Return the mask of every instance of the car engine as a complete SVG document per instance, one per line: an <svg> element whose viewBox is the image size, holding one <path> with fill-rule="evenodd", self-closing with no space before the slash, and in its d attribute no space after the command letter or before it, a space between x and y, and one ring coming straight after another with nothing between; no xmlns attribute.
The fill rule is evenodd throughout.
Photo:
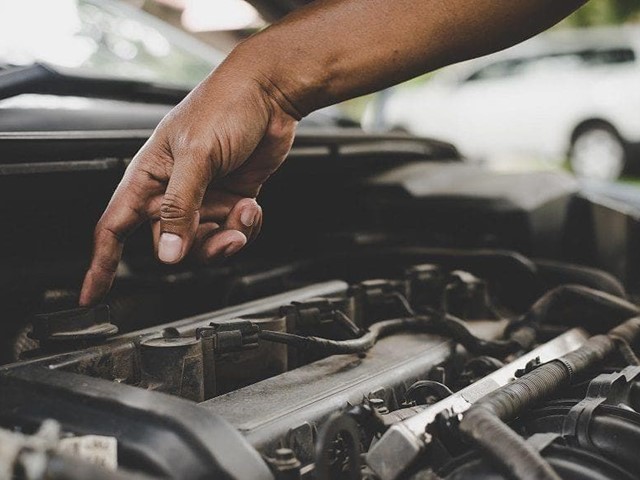
<svg viewBox="0 0 640 480"><path fill-rule="evenodd" d="M260 196L267 218L263 237L243 255L217 265L158 266L151 256L149 232L138 231L130 240L114 290L103 306L77 309L77 287L88 258L87 234L132 154L146 136L82 138L65 134L2 137L9 159L0 168L1 196L20 200L3 217L17 235L2 238L3 364L0 368L0 478L59 479L179 478L288 479L634 479L640 470L635 448L640 440L640 362L636 354L640 336L637 243L640 219L631 208L587 192L571 179L558 173L496 174L462 161L451 146L410 137L301 131L287 163ZM49 203L36 206L30 196L36 189Z"/></svg>

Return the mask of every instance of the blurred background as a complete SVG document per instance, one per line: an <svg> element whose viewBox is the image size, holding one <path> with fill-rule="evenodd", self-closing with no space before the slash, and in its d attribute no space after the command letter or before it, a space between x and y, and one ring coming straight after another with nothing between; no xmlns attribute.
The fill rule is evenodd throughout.
<svg viewBox="0 0 640 480"><path fill-rule="evenodd" d="M402 131L452 142L469 159L499 170L564 169L592 182L623 182L633 189L640 187L640 0L591 0L587 5L552 30L503 52L446 68L382 92L340 104L341 113L372 131ZM269 24L274 19L242 0L0 0L0 64L12 65L43 61L62 67L192 87L219 63L236 43Z"/></svg>
<svg viewBox="0 0 640 480"><path fill-rule="evenodd" d="M551 30L503 52L449 67L380 93L363 103L348 106L368 129L407 131L452 142L469 158L499 170L566 169L583 178L595 181L625 181L634 186L640 173L640 0L591 0L583 8Z"/></svg>

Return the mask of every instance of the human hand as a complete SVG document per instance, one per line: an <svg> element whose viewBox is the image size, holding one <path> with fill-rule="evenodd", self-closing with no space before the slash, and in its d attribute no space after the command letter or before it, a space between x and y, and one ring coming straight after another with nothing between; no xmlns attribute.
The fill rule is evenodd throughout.
<svg viewBox="0 0 640 480"><path fill-rule="evenodd" d="M207 262L236 253L257 236L262 224L262 211L255 199L262 185L284 160L292 144L297 120L281 106L287 102L273 85L248 75L228 61L222 65L195 89L161 121L151 137L132 160L94 232L94 250L90 267L85 277L79 303L85 306L99 302L109 292L128 235L147 219L151 222L156 256L162 263L173 264L180 262L188 253L200 261Z"/></svg>

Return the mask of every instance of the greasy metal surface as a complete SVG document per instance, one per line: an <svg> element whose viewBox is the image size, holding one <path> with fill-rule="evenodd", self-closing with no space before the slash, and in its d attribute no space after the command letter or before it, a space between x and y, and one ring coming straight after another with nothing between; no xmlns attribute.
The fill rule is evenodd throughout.
<svg viewBox="0 0 640 480"><path fill-rule="evenodd" d="M217 391L218 394L229 392L253 383L286 372L287 366L287 345L268 342L260 342L259 348L220 355L215 359ZM271 316L264 318L242 317L245 319L249 319L264 330L286 332L286 318L278 316Z"/></svg>
<svg viewBox="0 0 640 480"><path fill-rule="evenodd" d="M195 338L171 338L160 337L143 340L139 347L141 387L178 396L194 401L202 401L204 397L204 375L202 349L202 344Z"/></svg>
<svg viewBox="0 0 640 480"><path fill-rule="evenodd" d="M33 319L33 331L31 336L43 343L54 341L64 341L105 338L114 335L118 332L118 327L110 323L110 314L108 305L101 304L90 308L78 308L50 313L36 314Z"/></svg>
<svg viewBox="0 0 640 480"><path fill-rule="evenodd" d="M338 355L327 358L201 403L201 406L220 415L241 431L252 444L264 452L272 451L282 441L300 456L308 437L313 435L318 425L330 415L346 406L348 402L355 405L361 403L363 398L371 394L377 398L385 397L391 408L397 408L407 388L416 381L424 378L432 367L448 359L453 345L449 340L432 335L411 333L394 335L380 340L365 356L353 355ZM506 325L500 321L470 321L470 329L476 334L486 338L496 338Z"/></svg>
<svg viewBox="0 0 640 480"><path fill-rule="evenodd" d="M157 336L166 328L175 328L181 336L194 336L196 328L208 326L210 322L223 323L242 317L276 310L283 305L313 297L341 294L347 290L348 285L341 281L327 281L265 298L161 325L114 337L103 344L74 352L59 354L8 365L0 368L0 372L21 366L34 365L41 365L51 369L64 369L70 371L108 379L119 379L133 384L136 380L136 344L146 339Z"/></svg>
<svg viewBox="0 0 640 480"><path fill-rule="evenodd" d="M412 464L428 442L429 438L425 433L427 426L432 423L438 413L444 410L449 409L456 413L461 413L468 409L471 404L488 393L510 382L514 377L516 371L525 367L528 362L538 357L543 363L563 355L580 347L589 337L583 329L572 329L522 356L507 365L468 387L426 409L422 412L406 420L391 427L367 454L367 463L377 474L383 480L390 480L398 478L405 469Z"/></svg>
<svg viewBox="0 0 640 480"><path fill-rule="evenodd" d="M381 340L363 357L356 355L340 355L327 358L286 373L212 399L199 404L204 408L220 415L241 431L253 445L264 451L269 451L292 430L298 429L306 423L311 422L310 434L320 421L347 405L361 403L363 398L371 393L384 391L391 396L400 396L393 390L404 390L414 381L425 376L431 367L447 359L451 351L451 343L443 338L422 334L398 334Z"/></svg>

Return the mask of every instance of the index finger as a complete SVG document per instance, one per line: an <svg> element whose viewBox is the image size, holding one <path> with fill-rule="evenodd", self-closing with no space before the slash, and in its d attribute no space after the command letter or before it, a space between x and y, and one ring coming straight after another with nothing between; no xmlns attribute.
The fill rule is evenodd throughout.
<svg viewBox="0 0 640 480"><path fill-rule="evenodd" d="M85 276L80 296L80 306L89 306L99 302L105 297L112 285L123 250L125 239L142 223L148 218L145 207L146 201L144 194L138 194L125 176L125 177L118 187L96 227L94 234L94 243L91 264Z"/></svg>

